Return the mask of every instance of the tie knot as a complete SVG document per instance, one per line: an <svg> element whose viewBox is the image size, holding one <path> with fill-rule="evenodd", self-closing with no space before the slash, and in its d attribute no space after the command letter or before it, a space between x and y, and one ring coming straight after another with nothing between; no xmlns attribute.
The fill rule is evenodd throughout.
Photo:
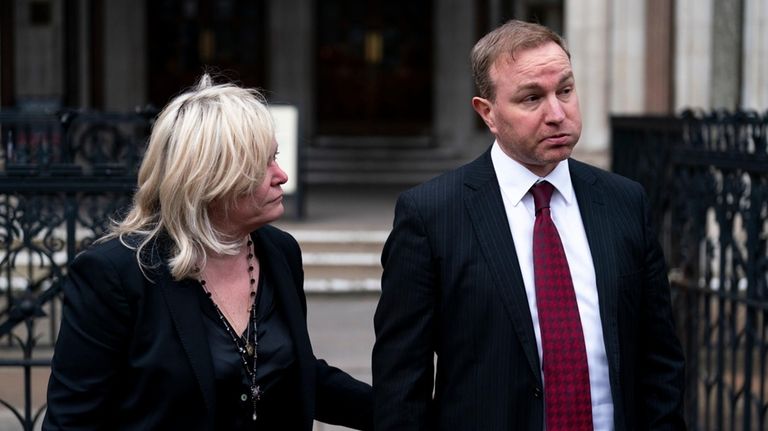
<svg viewBox="0 0 768 431"><path fill-rule="evenodd" d="M530 190L534 198L535 210L537 214L543 208L549 208L550 204L551 197L553 193L554 189L553 185L546 181L542 181L532 186Z"/></svg>

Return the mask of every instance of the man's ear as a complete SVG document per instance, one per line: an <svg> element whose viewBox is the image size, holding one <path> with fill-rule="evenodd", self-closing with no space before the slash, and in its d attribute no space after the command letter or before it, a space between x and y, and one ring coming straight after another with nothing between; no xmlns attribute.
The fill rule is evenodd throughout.
<svg viewBox="0 0 768 431"><path fill-rule="evenodd" d="M478 97L472 97L472 105L474 109L481 117L489 129L493 132L495 129L495 122L494 122L491 114L492 112L492 103L488 100L484 98Z"/></svg>

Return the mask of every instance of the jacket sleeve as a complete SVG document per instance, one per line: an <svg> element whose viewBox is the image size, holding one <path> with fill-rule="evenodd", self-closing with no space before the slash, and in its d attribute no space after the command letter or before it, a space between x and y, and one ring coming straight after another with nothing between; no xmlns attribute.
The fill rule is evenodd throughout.
<svg viewBox="0 0 768 431"><path fill-rule="evenodd" d="M63 288L64 296L62 321L53 357L47 397L47 410L43 425L44 430L64 429L73 430L102 429L106 426L110 408L107 396L118 372L125 347L130 336L130 311L117 270L111 261L95 252L87 251L77 257L71 266Z"/></svg>
<svg viewBox="0 0 768 431"><path fill-rule="evenodd" d="M684 357L680 343L677 337L673 320L667 269L662 251L651 226L647 199L643 192L641 202L644 213L645 253L643 284L643 303L640 326L644 331L640 338L638 363L640 372L638 402L638 418L646 423L639 428L653 430L686 430L683 411Z"/></svg>
<svg viewBox="0 0 768 431"><path fill-rule="evenodd" d="M317 410L316 419L326 423L344 426L360 430L373 430L373 399L371 386L355 379L346 373L334 367L330 366L323 360L317 359L316 364L316 374L317 382L316 405Z"/></svg>
<svg viewBox="0 0 768 431"><path fill-rule="evenodd" d="M374 421L376 430L415 430L428 429L430 420L428 412L432 402L435 342L434 337L437 278L435 274L432 253L425 225L413 199L407 194L402 194L397 202L393 229L385 245L382 256L383 271L381 296L374 318L376 337L372 359L374 395Z"/></svg>
<svg viewBox="0 0 768 431"><path fill-rule="evenodd" d="M329 424L340 425L359 430L371 430L373 426L373 403L371 386L355 379L340 369L330 366L322 359L315 359L316 391L315 395L316 419ZM306 298L303 288L304 279L303 274L301 251L294 238L290 237L290 247L286 247L285 251L294 279L298 297L302 307L305 320L307 311Z"/></svg>

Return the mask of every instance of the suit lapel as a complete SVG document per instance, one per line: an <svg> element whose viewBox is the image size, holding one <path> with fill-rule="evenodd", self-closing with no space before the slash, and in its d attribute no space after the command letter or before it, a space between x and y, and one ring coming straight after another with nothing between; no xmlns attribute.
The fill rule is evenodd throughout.
<svg viewBox="0 0 768 431"><path fill-rule="evenodd" d="M197 283L190 280L174 281L168 272L167 267L163 267L160 285L175 326L202 392L203 398L211 413L207 416L209 420L208 429L214 429L213 414L215 407L215 378L213 374L213 366L205 330L201 316L199 297L195 289ZM256 247L260 252L260 267L265 273L274 290L276 301L290 332L300 367L300 380L304 386L314 381L314 362L305 359L313 357L305 322L303 309L297 294L290 267L286 261L282 250L260 231L252 236ZM309 394L314 394L314 387L305 387L301 391L305 406L313 410L314 403ZM313 418L311 410L306 417Z"/></svg>
<svg viewBox="0 0 768 431"><path fill-rule="evenodd" d="M202 313L195 281L190 280L174 281L167 269L167 266L163 266L159 287L164 297L183 347L200 387L205 404L209 410L208 419L211 430L214 424L215 400L215 380L211 355L204 325L202 319Z"/></svg>
<svg viewBox="0 0 768 431"><path fill-rule="evenodd" d="M614 261L615 255L612 251L615 235L612 222L607 211L605 196L596 176L584 164L570 159L569 166L573 185L593 260L596 277L596 281L605 345L611 372L611 384L615 387L619 373L619 346L617 320L618 309L617 305L618 297L616 266Z"/></svg>
<svg viewBox="0 0 768 431"><path fill-rule="evenodd" d="M297 293L296 282L293 277L291 267L286 259L286 253L273 241L274 236L267 233L268 226L257 231L252 235L259 259L261 269L267 277L273 289L277 306L289 330L299 366L300 393L302 398L302 413L304 417L306 429L311 428L312 420L314 416L315 372L315 363L306 323L306 309Z"/></svg>
<svg viewBox="0 0 768 431"><path fill-rule="evenodd" d="M293 278L290 267L285 258L285 253L266 235L260 230L253 235L255 245L260 250L259 257L261 270L268 274L268 279L273 287L278 305L287 324L299 356L311 354L311 350L306 349L310 344L305 322L303 318L305 314L300 301L296 293L296 283Z"/></svg>
<svg viewBox="0 0 768 431"><path fill-rule="evenodd" d="M521 343L532 372L541 385L541 379L538 352L526 293L504 205L490 156L490 150L468 166L464 185L468 188L465 199L465 205L484 256L495 279L502 302L512 322L513 327Z"/></svg>

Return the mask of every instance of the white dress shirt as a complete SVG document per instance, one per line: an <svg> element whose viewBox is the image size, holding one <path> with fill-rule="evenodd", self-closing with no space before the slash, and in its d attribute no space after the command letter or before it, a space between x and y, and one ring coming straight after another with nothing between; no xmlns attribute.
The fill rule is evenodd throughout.
<svg viewBox="0 0 768 431"><path fill-rule="evenodd" d="M532 245L535 210L533 197L528 190L541 179L550 182L555 188L550 204L551 216L561 238L571 274L584 335L588 363L594 431L610 431L614 430L613 417L613 406L606 353L599 307L595 272L592 257L572 183L567 160L560 162L550 174L543 178L538 176L513 159L507 156L496 141L491 150L492 163L498 180L524 283L539 354L542 358L542 346L535 291Z"/></svg>

